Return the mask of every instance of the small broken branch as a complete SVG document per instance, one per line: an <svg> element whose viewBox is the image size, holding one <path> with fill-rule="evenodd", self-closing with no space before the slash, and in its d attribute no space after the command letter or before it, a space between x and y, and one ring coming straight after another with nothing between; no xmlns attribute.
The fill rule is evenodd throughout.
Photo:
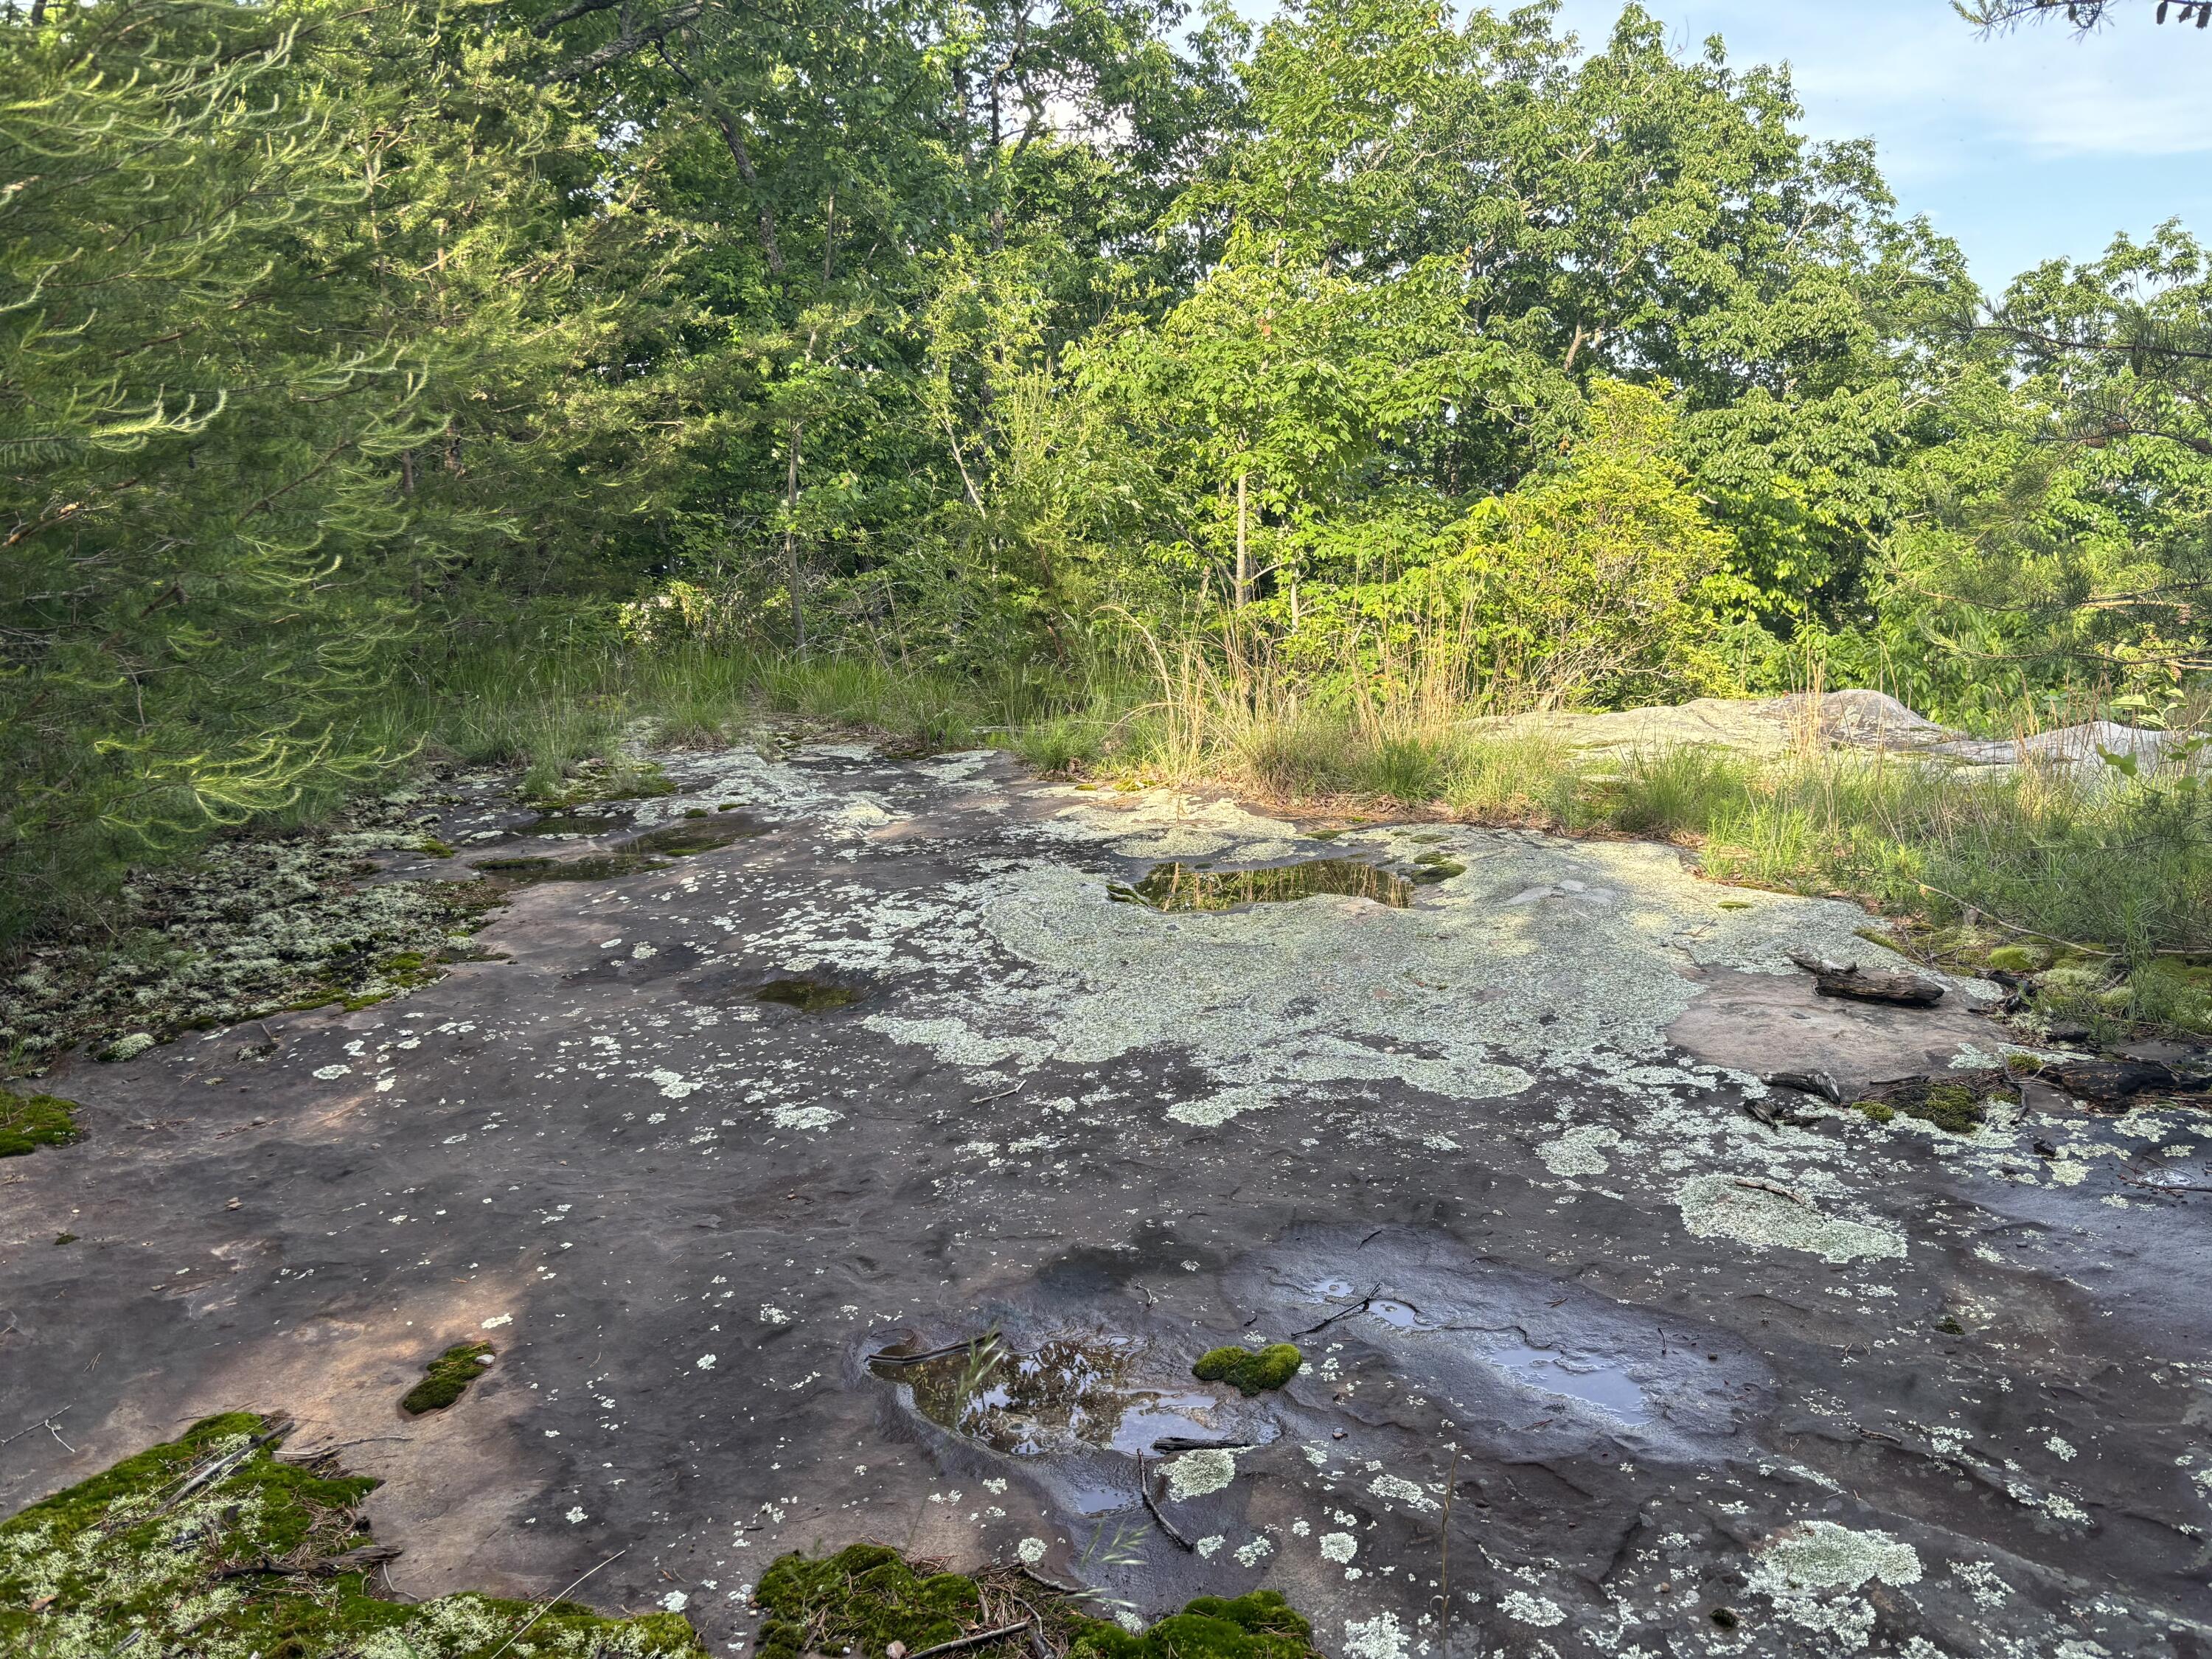
<svg viewBox="0 0 2212 1659"><path fill-rule="evenodd" d="M1138 1474L1140 1496L1146 1510L1171 1542L1187 1553L1194 1553L1194 1546L1182 1536L1167 1518L1152 1497L1150 1487L1149 1473L1141 1453L1138 1460Z"/></svg>
<svg viewBox="0 0 2212 1659"><path fill-rule="evenodd" d="M1030 1628L1030 1621L1025 1620L1013 1624L981 1632L940 1644L909 1655L907 1659L929 1659L1022 1634Z"/></svg>
<svg viewBox="0 0 2212 1659"><path fill-rule="evenodd" d="M1916 974L1861 969L1856 963L1835 963L1802 951L1792 951L1789 960L1814 977L1816 992L1820 995L1916 1006L1931 1006L1946 995L1945 987Z"/></svg>

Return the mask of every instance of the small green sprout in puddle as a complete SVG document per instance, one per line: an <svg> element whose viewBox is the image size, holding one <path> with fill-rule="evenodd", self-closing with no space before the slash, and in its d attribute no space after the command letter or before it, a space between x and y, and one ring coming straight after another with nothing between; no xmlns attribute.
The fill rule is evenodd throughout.
<svg viewBox="0 0 2212 1659"><path fill-rule="evenodd" d="M756 1597L764 1613L754 1650L756 1659L800 1659L806 1654L848 1654L854 1659L884 1659L893 1643L910 1655L1000 1629L1006 1634L965 1647L963 1656L1026 1656L1036 1643L1070 1659L1308 1659L1315 1653L1310 1624L1274 1592L1261 1590L1237 1598L1201 1597L1138 1635L1083 1611L1079 1597L1048 1593L1010 1568L992 1568L974 1577L935 1570L933 1562L910 1562L888 1546L861 1544L821 1559L794 1553L778 1559L761 1577Z"/></svg>
<svg viewBox="0 0 2212 1659"><path fill-rule="evenodd" d="M1331 858L1262 869L1216 872L1185 863L1160 864L1134 886L1109 885L1109 896L1121 902L1139 902L1165 912L1216 912L1258 902L1290 902L1326 894L1365 898L1395 908L1410 905L1413 882L1379 866L1355 860Z"/></svg>
<svg viewBox="0 0 2212 1659"><path fill-rule="evenodd" d="M1294 1344L1281 1341L1255 1351L1238 1346L1218 1347L1205 1353L1193 1366L1193 1374L1202 1382L1229 1382L1248 1396L1281 1387L1297 1375L1304 1360L1300 1351Z"/></svg>
<svg viewBox="0 0 2212 1659"><path fill-rule="evenodd" d="M1445 881L1465 872L1466 865L1442 852L1431 851L1417 856L1413 861L1417 870L1411 878L1416 884L1433 884Z"/></svg>
<svg viewBox="0 0 2212 1659"><path fill-rule="evenodd" d="M862 994L853 987L804 977L777 980L763 986L755 994L757 1000L790 1006L805 1012L818 1012L845 1007L860 1000Z"/></svg>
<svg viewBox="0 0 2212 1659"><path fill-rule="evenodd" d="M0 1158L27 1155L41 1146L60 1146L76 1139L77 1133L73 1117L74 1102L43 1094L20 1096L0 1088Z"/></svg>
<svg viewBox="0 0 2212 1659"><path fill-rule="evenodd" d="M374 1547L359 1513L376 1480L343 1474L331 1456L293 1463L278 1458L278 1425L242 1412L204 1419L174 1441L147 1449L0 1522L0 1651L51 1656L198 1655L199 1659L322 1659L322 1656L405 1655L414 1659L479 1659L500 1649L533 1659L705 1659L705 1650L681 1614L664 1611L634 1619L605 1618L575 1602L533 1603L462 1592L416 1604L374 1595L371 1583L390 1553Z"/></svg>
<svg viewBox="0 0 2212 1659"><path fill-rule="evenodd" d="M420 1415L453 1405L492 1360L493 1350L489 1343L477 1341L453 1346L426 1368L426 1376L401 1399L400 1408L410 1415Z"/></svg>

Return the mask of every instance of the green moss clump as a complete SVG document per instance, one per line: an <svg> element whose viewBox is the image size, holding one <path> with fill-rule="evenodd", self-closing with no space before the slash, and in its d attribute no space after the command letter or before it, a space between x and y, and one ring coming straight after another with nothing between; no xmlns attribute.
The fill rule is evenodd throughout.
<svg viewBox="0 0 2212 1659"><path fill-rule="evenodd" d="M456 849L451 845L437 839L425 836L420 842L418 850L434 858L448 859L455 856Z"/></svg>
<svg viewBox="0 0 2212 1659"><path fill-rule="evenodd" d="M369 1593L374 1562L354 1568L345 1558L372 1542L359 1523L360 1505L376 1481L336 1473L327 1459L305 1465L279 1462L272 1425L252 1413L228 1413L196 1423L180 1439L149 1449L0 1522L0 1652L62 1656L188 1653L207 1659L318 1659L325 1655L398 1652L421 1659L479 1659L517 1632L538 1608L532 1603L461 1593L417 1604L386 1601ZM565 1601L547 1607L514 1651L538 1659L704 1659L704 1649L679 1613L613 1620Z"/></svg>
<svg viewBox="0 0 2212 1659"><path fill-rule="evenodd" d="M896 1551L884 1546L857 1545L821 1560L793 1553L776 1559L759 1582L756 1597L766 1614L756 1641L755 1659L799 1659L807 1653L849 1651L861 1659L881 1659L889 1643L900 1640L911 1653L969 1633L982 1622L981 1596L975 1579L953 1573L920 1574ZM1024 1649L1018 1637L1002 1645L1010 1653ZM988 1655L994 1649L978 1648L972 1652Z"/></svg>
<svg viewBox="0 0 2212 1659"><path fill-rule="evenodd" d="M1853 1103L1855 1109L1875 1123L1886 1123L1893 1120L1895 1115L1893 1109L1885 1102L1874 1099L1863 1099Z"/></svg>
<svg viewBox="0 0 2212 1659"><path fill-rule="evenodd" d="M1194 1599L1182 1613L1163 1619L1139 1636L1108 1624L1097 1623L1070 1648L1069 1659L1297 1659L1314 1652L1310 1624L1276 1592L1261 1589L1232 1599L1209 1596Z"/></svg>
<svg viewBox="0 0 2212 1659"><path fill-rule="evenodd" d="M403 1397L400 1407L412 1416L441 1409L455 1402L483 1370L494 1352L489 1343L477 1341L453 1346L426 1368L426 1376Z"/></svg>
<svg viewBox="0 0 2212 1659"><path fill-rule="evenodd" d="M710 816L708 809L701 806L684 809L682 816L686 818L702 818Z"/></svg>
<svg viewBox="0 0 2212 1659"><path fill-rule="evenodd" d="M1035 1583L921 1571L887 1546L856 1545L822 1559L792 1553L775 1561L760 1580L756 1598L765 1614L754 1648L755 1659L803 1659L804 1655L847 1653L857 1659L881 1659L893 1640L912 1654L1024 1616L1003 1617L1015 1594L1038 1617L1048 1644L1074 1659L1315 1659L1309 1624L1275 1592L1260 1590L1233 1600L1203 1596L1138 1635L1081 1612L1074 1598L1042 1593ZM963 1659L1012 1659L1028 1654L1027 1631L967 1650Z"/></svg>
<svg viewBox="0 0 2212 1659"><path fill-rule="evenodd" d="M77 1133L73 1116L75 1103L43 1094L23 1097L0 1089L0 1158L28 1154L40 1146L58 1146L74 1140Z"/></svg>
<svg viewBox="0 0 2212 1659"><path fill-rule="evenodd" d="M1920 1099L1899 1102L1900 1109L1949 1133L1965 1134L1979 1127L1984 1119L1984 1103L1973 1090L1962 1085L1946 1084L1930 1085Z"/></svg>
<svg viewBox="0 0 2212 1659"><path fill-rule="evenodd" d="M1298 1372L1304 1358L1297 1346L1281 1341L1255 1351L1238 1346L1225 1346L1210 1350L1194 1364L1193 1374L1201 1381L1231 1382L1248 1396L1281 1387Z"/></svg>
<svg viewBox="0 0 2212 1659"><path fill-rule="evenodd" d="M1993 948L1987 953L1986 961L1991 969L2019 974L2039 973L2051 963L2051 952L2040 947L2021 945L2010 945Z"/></svg>

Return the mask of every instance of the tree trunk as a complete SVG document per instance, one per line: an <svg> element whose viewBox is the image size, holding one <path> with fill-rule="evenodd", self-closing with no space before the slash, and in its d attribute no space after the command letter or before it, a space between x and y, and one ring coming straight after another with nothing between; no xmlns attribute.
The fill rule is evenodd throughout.
<svg viewBox="0 0 2212 1659"><path fill-rule="evenodd" d="M1241 611L1248 602L1249 567L1248 540L1248 472L1240 469L1237 481L1237 527L1234 607Z"/></svg>
<svg viewBox="0 0 2212 1659"><path fill-rule="evenodd" d="M795 506L798 495L803 422L793 422L789 448L785 504L784 557L794 633L795 649L803 654L806 641L800 570L795 523Z"/></svg>

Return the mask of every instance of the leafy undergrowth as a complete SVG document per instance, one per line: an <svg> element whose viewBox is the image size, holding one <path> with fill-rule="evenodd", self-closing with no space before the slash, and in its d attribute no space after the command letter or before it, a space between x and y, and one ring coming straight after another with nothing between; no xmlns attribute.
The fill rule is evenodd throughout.
<svg viewBox="0 0 2212 1659"><path fill-rule="evenodd" d="M426 1376L401 1398L400 1407L410 1415L419 1415L453 1405L490 1363L493 1352L490 1343L477 1341L452 1346L426 1368Z"/></svg>
<svg viewBox="0 0 2212 1659"><path fill-rule="evenodd" d="M0 1088L0 1158L25 1155L39 1147L64 1145L76 1138L73 1102L42 1094L21 1096Z"/></svg>
<svg viewBox="0 0 2212 1659"><path fill-rule="evenodd" d="M93 1042L106 1058L126 1059L185 1030L228 1025L283 1010L337 1004L361 1007L437 978L440 964L472 952L468 933L494 898L487 884L430 881L366 882L368 854L391 850L433 852L424 833L435 821L413 791L358 805L323 827L213 842L191 860L136 874L105 926L47 940L20 953L0 983L0 1048L17 1072L36 1071L78 1042Z"/></svg>
<svg viewBox="0 0 2212 1659"><path fill-rule="evenodd" d="M0 1650L33 1659L85 1659L111 1654L191 1654L198 1659L483 1659L501 1650L520 1659L669 1659L704 1654L687 1620L673 1613L611 1620L576 1603L535 1604L462 1593L416 1604L383 1599L369 1593L380 1562L358 1511L374 1480L338 1474L327 1459L305 1466L279 1461L275 1426L253 1413L229 1413L198 1422L178 1441L154 1447L0 1523Z"/></svg>
<svg viewBox="0 0 2212 1659"><path fill-rule="evenodd" d="M755 1650L757 1659L800 1659L806 1654L850 1654L854 1659L884 1659L895 1641L908 1656L988 1632L1005 1631L997 1639L961 1649L964 1659L1030 1659L1040 1641L1060 1659L1316 1659L1309 1624L1277 1594L1261 1589L1235 1599L1202 1597L1137 1633L1089 1615L1073 1597L1041 1589L1038 1582L999 1571L972 1577L914 1565L889 1547L857 1544L823 1559L789 1554L775 1561L761 1579L756 1596L764 1615Z"/></svg>

